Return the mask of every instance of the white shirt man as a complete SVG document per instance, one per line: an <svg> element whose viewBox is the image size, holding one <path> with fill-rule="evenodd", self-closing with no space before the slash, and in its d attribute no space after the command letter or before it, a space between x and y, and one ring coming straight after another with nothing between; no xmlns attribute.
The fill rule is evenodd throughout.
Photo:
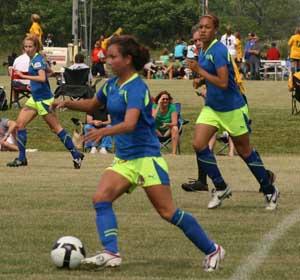
<svg viewBox="0 0 300 280"><path fill-rule="evenodd" d="M233 58L235 58L237 53L236 48L236 37L232 34L225 33L221 38L221 43L222 43L227 47L228 51Z"/></svg>
<svg viewBox="0 0 300 280"><path fill-rule="evenodd" d="M15 70L22 72L28 72L30 61L30 60L29 56L25 53L21 54L23 55L18 56L15 60L13 64L12 69ZM14 81L16 81L29 86L30 82L29 80L19 79L14 79Z"/></svg>

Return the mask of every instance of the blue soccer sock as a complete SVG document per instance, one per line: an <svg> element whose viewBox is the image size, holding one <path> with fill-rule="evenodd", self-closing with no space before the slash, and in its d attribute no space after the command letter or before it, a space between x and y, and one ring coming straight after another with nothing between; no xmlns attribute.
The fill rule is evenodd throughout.
<svg viewBox="0 0 300 280"><path fill-rule="evenodd" d="M207 175L203 170L201 166L201 163L199 159L198 158L197 153L196 155L197 164L198 170L198 181L200 181L204 184L207 185Z"/></svg>
<svg viewBox="0 0 300 280"><path fill-rule="evenodd" d="M94 204L94 207L96 211L96 224L99 237L100 240L105 250L106 250L113 253L118 253L118 249L117 238L118 230L116 217L113 210L111 202L99 202Z"/></svg>
<svg viewBox="0 0 300 280"><path fill-rule="evenodd" d="M73 158L76 159L80 157L80 154L74 145L74 144L71 137L70 136L66 131L67 130L63 129L56 135L59 137L61 141L64 145L71 153Z"/></svg>
<svg viewBox="0 0 300 280"><path fill-rule="evenodd" d="M200 166L204 173L206 173L212 180L217 190L224 190L227 186L221 174L217 165L215 157L211 150L208 147L204 149L204 150L196 152L197 156L197 161L199 162Z"/></svg>
<svg viewBox="0 0 300 280"><path fill-rule="evenodd" d="M251 153L247 158L243 159L246 163L260 185L264 194L272 194L274 191L274 186L271 185L269 181L269 177L267 172L261 159L258 153L253 149Z"/></svg>
<svg viewBox="0 0 300 280"><path fill-rule="evenodd" d="M27 130L25 129L19 129L17 132L16 139L17 137L17 145L19 149L19 160L24 161L26 158L26 152L27 134Z"/></svg>
<svg viewBox="0 0 300 280"><path fill-rule="evenodd" d="M171 223L175 225L181 229L188 238L192 241L194 245L207 255L215 251L216 249L213 241L210 240L195 218L189 213L187 213L177 208L171 220Z"/></svg>

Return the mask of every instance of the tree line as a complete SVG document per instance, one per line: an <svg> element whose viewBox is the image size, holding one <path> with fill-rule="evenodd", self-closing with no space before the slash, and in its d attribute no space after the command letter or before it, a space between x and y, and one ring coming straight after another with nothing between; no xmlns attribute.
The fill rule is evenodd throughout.
<svg viewBox="0 0 300 280"><path fill-rule="evenodd" d="M125 32L135 35L142 42L152 48L159 48L173 45L176 38L182 37L186 39L190 38L191 27L197 22L201 12L201 0L187 0L181 1L173 0L93 0L93 18L92 43L102 34L110 35L119 27L123 28ZM209 0L209 11L217 15L221 20L220 34L224 32L225 26L231 24L233 31L239 31L244 38L249 32L256 32L260 38L270 41L275 40L287 40L289 36L293 34L295 27L300 24L300 13L298 12L300 0L229 0L225 1ZM53 33L56 46L63 46L72 41L72 0L0 0L1 7L0 12L0 51L10 51L19 47L22 39L30 27L30 15L35 12L41 16L44 33ZM81 20L84 14L80 13ZM91 0L85 0L89 4ZM88 12L88 23L89 21L89 10Z"/></svg>

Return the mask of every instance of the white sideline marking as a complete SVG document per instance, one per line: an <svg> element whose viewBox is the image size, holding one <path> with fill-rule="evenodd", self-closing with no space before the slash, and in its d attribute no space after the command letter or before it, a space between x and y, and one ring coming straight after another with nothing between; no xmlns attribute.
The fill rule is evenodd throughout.
<svg viewBox="0 0 300 280"><path fill-rule="evenodd" d="M279 224L262 238L262 239L257 245L257 247L253 254L249 255L237 269L229 280L246 280L250 279L251 274L254 273L263 262L268 255L274 243L279 239L293 226L298 222L300 222L300 209L297 209L290 214Z"/></svg>

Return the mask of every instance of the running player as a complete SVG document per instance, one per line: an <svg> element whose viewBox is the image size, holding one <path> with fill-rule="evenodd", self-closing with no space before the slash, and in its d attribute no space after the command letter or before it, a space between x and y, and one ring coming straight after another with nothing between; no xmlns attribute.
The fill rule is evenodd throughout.
<svg viewBox="0 0 300 280"><path fill-rule="evenodd" d="M26 166L28 164L26 156L26 151L27 133L26 126L38 115L42 116L45 121L51 129L51 130L55 132L67 149L71 152L75 169L80 169L84 155L77 150L74 145L70 136L63 128L60 124L56 114L49 109L54 99L53 95L51 91L47 77L47 65L43 57L39 52L40 48L39 38L35 36L29 35L24 39L23 44L24 50L31 59L28 74L17 71L15 72L20 78L30 80L31 93L32 95L27 101L24 108L20 112L17 119L17 142L19 150L19 157L6 165L12 167Z"/></svg>
<svg viewBox="0 0 300 280"><path fill-rule="evenodd" d="M220 129L227 131L232 139L239 155L245 162L259 183L262 191L265 197L267 210L272 210L276 209L278 201L279 193L278 189L273 185L274 178L274 174L266 170L258 153L250 146L249 135L249 120L248 109L244 99L241 94L235 78L232 60L226 47L216 39L219 21L216 16L207 14L201 17L199 27L200 35L200 39L203 43L203 48L199 55L199 61L188 60L188 64L191 70L195 72L205 79L207 88L207 92L204 106L196 122L195 133L193 144L202 171L208 175L212 180L215 187L212 193L212 198L207 206L210 209L220 206L223 200L231 196L231 189L224 180L218 168L215 157L208 146L208 142L217 130Z"/></svg>
<svg viewBox="0 0 300 280"><path fill-rule="evenodd" d="M93 99L76 101L68 100L54 103L52 108L66 108L88 112L96 110L104 103L107 107L112 120L112 127L91 130L86 136L86 140L98 141L103 137L109 135L115 135L116 155L112 166L105 170L98 184L96 192L93 197L93 201L96 212L96 224L100 240L104 248L104 252L83 260L82 264L100 267L119 266L122 260L119 251L117 241L118 233L116 217L112 207L112 202L125 193L133 191L138 185L142 186L148 198L161 217L181 229L187 237L193 242L196 247L206 254L204 265L205 271L213 271L218 268L219 263L224 256L225 252L221 246L212 242L192 215L174 206L171 192L167 165L160 153L160 146L155 130L155 122L152 116L152 104L148 88L137 72L143 69L144 65L149 61L149 53L147 49L139 45L133 37L124 35L110 39L108 44L107 61L116 76L108 80Z"/></svg>

